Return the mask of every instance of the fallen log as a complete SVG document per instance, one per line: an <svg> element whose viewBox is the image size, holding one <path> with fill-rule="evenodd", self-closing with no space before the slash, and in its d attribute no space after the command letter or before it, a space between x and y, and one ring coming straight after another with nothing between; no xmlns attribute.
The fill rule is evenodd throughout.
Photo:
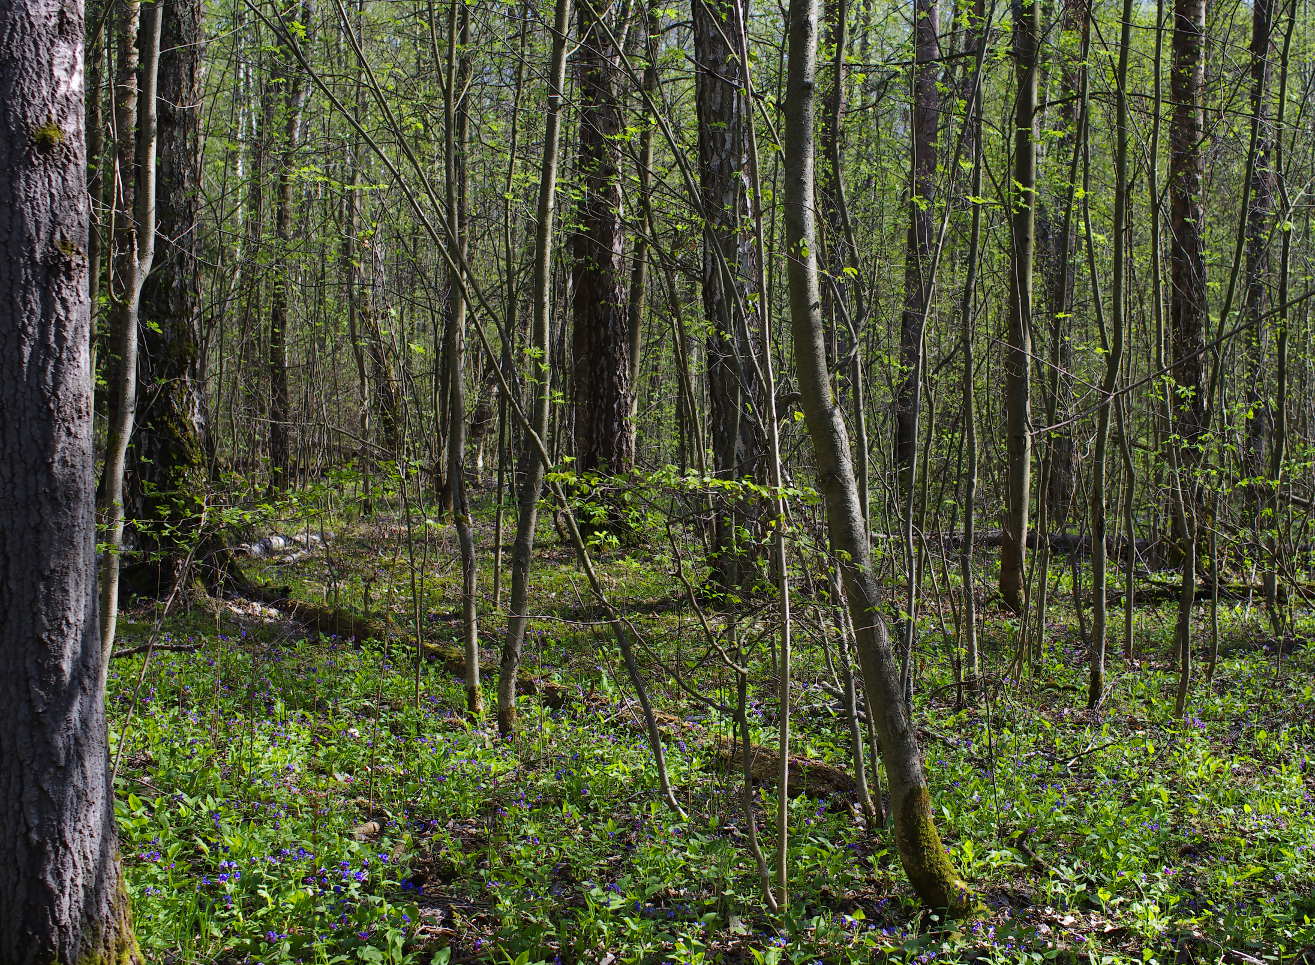
<svg viewBox="0 0 1315 965"><path fill-rule="evenodd" d="M1208 581L1196 584L1195 599L1196 604L1208 604L1217 595L1220 601L1263 600L1266 592L1262 584L1238 582L1222 582L1216 585ZM1148 579L1145 586L1138 586L1134 592L1134 602L1138 605L1156 605L1179 600L1182 589L1181 581ZM1302 583L1294 584L1280 583L1277 588L1277 598L1280 603L1286 603L1290 596L1299 600L1315 599L1315 583ZM1116 605L1123 601L1125 593L1122 589L1108 594L1107 601Z"/></svg>
<svg viewBox="0 0 1315 965"><path fill-rule="evenodd" d="M792 755L789 759L789 793L794 794L805 793L813 797L846 796L855 794L856 782L851 774L839 766L803 756ZM708 741L713 751L711 762L717 771L741 775L744 770L745 744L724 735L709 735L704 725L658 711L656 717L659 728L667 739L683 734L697 740ZM750 775L758 783L776 785L779 781L781 759L778 750L758 745L748 745ZM634 719L631 725L642 729L644 722Z"/></svg>
<svg viewBox="0 0 1315 965"><path fill-rule="evenodd" d="M792 755L789 759L789 790L793 793L805 793L812 797L826 797L834 795L853 795L856 785L855 778L844 769L820 760ZM779 779L781 758L777 750L751 744L748 748L750 774L756 782L775 785ZM743 773L746 745L723 736L714 739L716 759L719 769L734 773Z"/></svg>
<svg viewBox="0 0 1315 965"><path fill-rule="evenodd" d="M322 549L326 539L318 534L286 535L276 533L251 542L231 547L233 553L257 559L274 557L287 553L301 555L316 549Z"/></svg>
<svg viewBox="0 0 1315 965"><path fill-rule="evenodd" d="M417 647L416 638L410 634L396 632L384 622L364 617L348 610L314 602L286 598L272 601L272 605L306 628L322 634L356 642L395 640L413 652ZM524 695L536 695L548 706L559 709L568 699L566 687L522 671L517 677L517 693ZM464 676L466 669L465 653L457 646L421 641L420 649L430 661L437 662L442 669L455 676ZM496 674L497 667L481 667L485 673Z"/></svg>
<svg viewBox="0 0 1315 965"><path fill-rule="evenodd" d="M1069 532L1054 532L1048 534L1045 540L1051 552L1056 555L1081 558L1090 554L1091 544L1089 535ZM1139 563L1151 567L1162 567L1165 563L1163 556L1164 542L1159 540L1138 538L1132 541L1131 547ZM962 549L964 538L962 531L942 531L925 534L927 544L936 545L947 551ZM973 542L974 548L991 548L1000 546L1003 540L1003 530L976 530ZM1126 561L1129 548L1128 539L1110 534L1106 539L1107 552L1111 559ZM1028 532L1027 543L1029 549L1038 550L1042 544L1041 536L1035 529ZM892 541L903 538L900 534L875 534L873 539Z"/></svg>
<svg viewBox="0 0 1315 965"><path fill-rule="evenodd" d="M366 618L346 610L312 602L286 599L273 604L299 623L318 632L359 642L391 638L414 650L415 637L391 631L384 623ZM854 794L855 780L845 769L823 761L791 755L789 766L790 791L817 797ZM730 773L742 773L745 745L723 735L709 735L703 726L660 711L656 721L666 737L693 732L713 745L712 761L717 769ZM517 693L538 696L543 704L556 709L570 701L571 692L563 685L523 672L517 678ZM780 770L780 754L774 749L752 745L748 748L750 771L755 781L766 784L777 784ZM448 672L461 677L465 671L465 656L458 647L424 642L423 651L429 659L436 661ZM636 720L633 725L643 728L643 721ZM489 667L488 673L496 673L497 668Z"/></svg>

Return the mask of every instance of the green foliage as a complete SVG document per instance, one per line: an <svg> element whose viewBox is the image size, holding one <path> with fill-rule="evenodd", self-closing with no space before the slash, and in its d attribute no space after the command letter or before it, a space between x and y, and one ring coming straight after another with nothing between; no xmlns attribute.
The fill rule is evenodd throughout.
<svg viewBox="0 0 1315 965"><path fill-rule="evenodd" d="M1309 761L1315 737L1310 647L1285 656L1282 675L1253 641L1244 611L1224 611L1225 644L1214 687L1200 687L1186 722L1170 715L1171 673L1153 663L1117 676L1103 717L1066 707L1055 695L1079 690L1085 672L1079 645L1068 631L1053 631L1043 660L979 711L952 705L947 645L934 647L917 712L932 728L926 754L936 816L956 865L987 902L983 917L963 924L920 917L886 830L867 831L844 800L791 800L791 909L784 918L767 914L747 855L735 777L721 774L703 734L728 734L729 720L705 707L693 715L702 729L671 735L668 761L689 820L677 820L659 803L651 761L613 659L589 625L545 624L526 645L539 670L577 696L560 711L524 700L522 737L510 744L463 719L463 684L428 662L421 670L418 706L412 653L290 636L282 624L238 626L170 616L165 630L198 652L154 654L139 692L140 657L114 665L110 686L125 867L143 949L160 960L258 962L596 961L611 953L617 962L1174 961L1175 948L1289 955L1315 942L1315 912L1307 885L1315 876ZM844 711L815 684L826 678L824 656L805 636L797 645L796 753L849 766ZM669 557L645 551L601 554L599 563L622 603L670 592ZM727 685L717 669L685 659L688 631L677 614L633 615L651 645L711 695ZM566 556L540 565L540 599L577 599L579 578ZM989 666L1003 666L1014 644L1013 622L992 618L982 628ZM1139 613L1138 633L1148 654L1169 645L1171 613ZM388 599L409 580L406 570L379 560L369 568L377 599ZM770 698L750 701L751 739L770 746L776 722ZM691 719L683 695L660 686L654 696L668 711ZM446 587L422 583L427 608L441 606ZM297 584L313 578L309 561L279 575ZM750 651L755 679L767 679L767 651ZM690 486L702 494L705 483L676 476L654 488ZM337 590L345 600L370 589L348 579ZM764 849L775 846L770 821L759 818ZM765 786L757 800L764 816L777 805ZM935 645L937 629L927 621L922 639ZM147 629L129 622L125 643Z"/></svg>

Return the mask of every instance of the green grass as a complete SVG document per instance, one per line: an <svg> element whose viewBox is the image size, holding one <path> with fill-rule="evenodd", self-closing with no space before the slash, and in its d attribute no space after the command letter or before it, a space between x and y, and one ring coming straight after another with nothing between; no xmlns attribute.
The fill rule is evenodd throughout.
<svg viewBox="0 0 1315 965"><path fill-rule="evenodd" d="M570 622L540 622L529 652L540 668L581 695L558 712L526 699L523 731L514 745L462 720L462 684L430 663L421 667L418 703L414 655L400 646L305 639L279 621L182 611L163 620L167 642L199 644L197 652L156 652L142 675L142 656L116 661L109 681L122 851L140 939L154 962L805 962L1248 961L1289 961L1315 947L1315 650L1303 637L1279 662L1259 644L1259 616L1224 610L1224 654L1211 687L1198 680L1187 721L1171 719L1173 673L1160 662L1172 625L1168 612L1139 613L1140 667L1113 660L1111 699L1100 715L1080 709L1084 667L1063 613L1056 613L1043 662L978 710L953 707L946 648L928 624L918 704L928 771L945 838L961 870L980 890L988 911L971 923L941 923L918 912L884 829L867 830L846 799L791 801L791 909L783 919L765 912L749 855L736 780L718 771L693 728L670 742L671 776L690 818L680 821L659 803L651 761L610 642L585 618L590 601L569 559L546 533L535 598L543 613L569 614ZM408 619L410 572L401 539L343 522L328 551L289 566L265 564L266 573L302 593L362 606L367 582L374 607ZM834 701L816 686L828 676L818 646L801 634L797 672L797 752L848 765L848 734ZM669 561L653 548L609 553L603 567L611 589L629 605L672 595ZM702 649L692 614L678 607L634 607L649 647L670 663ZM427 610L452 609L451 578L437 534L418 586ZM727 722L681 697L645 658L659 704L720 734ZM767 743L776 725L765 651L757 656L752 721ZM1008 662L1008 624L996 615L986 625L989 667L997 675ZM145 640L157 614L143 610L125 624L124 645ZM760 788L760 837L772 849L773 789ZM726 696L725 672L690 670L703 692ZM493 658L503 624L488 614L483 642ZM451 638L456 625L438 620L430 632Z"/></svg>

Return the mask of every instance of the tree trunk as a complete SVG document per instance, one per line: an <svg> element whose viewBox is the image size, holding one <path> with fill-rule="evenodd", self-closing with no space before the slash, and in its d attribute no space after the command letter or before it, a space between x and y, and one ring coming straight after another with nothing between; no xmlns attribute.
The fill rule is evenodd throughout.
<svg viewBox="0 0 1315 965"><path fill-rule="evenodd" d="M635 234L628 294L628 314L630 377L632 389L631 419L637 412L643 345L643 331L649 272L649 236L644 229ZM642 59L643 67L641 91L646 104L656 93L658 84L657 45L661 38L656 2L649 0L645 5L632 46ZM651 224L651 197L653 174L653 130L656 122L646 110L641 123L637 161L637 190L639 206L644 215L643 224Z"/></svg>
<svg viewBox="0 0 1315 965"><path fill-rule="evenodd" d="M0 197L0 385L0 605L0 709L0 931L0 961L17 965L134 965L143 961L132 934L129 908L118 863L104 711L104 657L97 622L88 267L89 216L86 197L83 87L83 9L77 0L14 0L0 5Z"/></svg>
<svg viewBox="0 0 1315 965"><path fill-rule="evenodd" d="M749 216L747 115L751 108L745 92L745 67L733 41L744 30L744 0L693 0L700 189L703 219L702 298L707 323L706 358L714 473L721 478L765 482L766 436L764 431L765 395L754 365L750 332L757 332L759 304L757 255ZM716 507L711 560L715 582L724 590L748 588L763 554L741 544L740 530L754 527L756 514L750 501L732 500L733 504Z"/></svg>
<svg viewBox="0 0 1315 965"><path fill-rule="evenodd" d="M527 358L530 369L527 380L532 388L528 416L530 429L540 443L547 443L551 393L551 324L552 292L551 279L561 118L564 97L566 52L571 12L571 0L557 0L552 36L543 149L536 214L531 327ZM518 497L517 525L511 560L511 583L508 630L501 657L498 696L498 729L504 737L512 735L517 719L515 686L528 620L529 577L537 522L537 508L546 470L545 459L527 432L520 460L521 487Z"/></svg>
<svg viewBox="0 0 1315 965"><path fill-rule="evenodd" d="M112 252L110 279L110 323L112 340L110 412L100 499L106 534L100 605L102 644L107 656L116 634L122 548L125 525L124 486L128 449L136 421L138 345L142 288L153 262L155 244L156 96L160 49L161 11L158 4L151 4L143 15L138 3L120 5L117 36L115 120L118 142L116 149L116 183L118 190L113 211Z"/></svg>
<svg viewBox="0 0 1315 965"><path fill-rule="evenodd" d="M904 273L904 297L900 335L900 383L894 399L894 461L899 474L898 507L907 584L905 605L897 626L906 700L912 697L912 650L916 632L921 570L915 535L915 517L917 513L917 459L923 371L923 345L933 289L933 225L940 99L938 90L939 58L937 6L934 0L916 0L913 15L913 43L915 64L912 79L909 204Z"/></svg>
<svg viewBox="0 0 1315 965"><path fill-rule="evenodd" d="M1129 115L1127 87L1133 13L1131 0L1123 0L1119 53L1115 86L1115 116L1116 134L1114 184L1113 266L1111 277L1112 309L1108 334L1102 313L1098 310L1105 364L1095 440L1090 509L1093 597L1088 696L1088 707L1095 709L1104 699L1107 616L1107 538L1106 470L1111 410L1123 355L1126 320L1125 278L1128 240L1128 187ZM1089 183L1089 148L1087 144L1088 90L1083 80L1083 129L1084 183ZM1083 24L1083 52L1088 50L1089 26ZM1093 291L1098 291L1097 279L1092 277ZM1089 210L1084 193L1084 213ZM1135 534L1130 532L1126 535L1131 542ZM1130 544L1130 553L1135 555L1135 548Z"/></svg>
<svg viewBox="0 0 1315 965"><path fill-rule="evenodd" d="M784 126L785 234L791 322L797 361L797 376L806 422L817 466L818 486L825 500L829 539L838 559L857 644L869 708L873 713L888 774L897 848L904 868L917 894L926 904L961 913L973 905L972 895L953 867L935 825L917 737L901 694L898 668L891 649L887 628L879 613L880 597L844 423L831 387L821 306L814 217L814 104L817 27L816 0L791 0L789 8L788 53Z"/></svg>
<svg viewBox="0 0 1315 965"><path fill-rule="evenodd" d="M201 308L198 263L201 166L201 69L203 4L198 0L169 0L161 4L164 18L161 36L157 184L157 257L143 287L138 372L138 415L127 482L127 509L139 555L127 583L131 588L164 596L179 583L202 528L209 479L202 441L204 419L200 383Z"/></svg>
<svg viewBox="0 0 1315 965"><path fill-rule="evenodd" d="M1033 273L1036 215L1036 126L1040 24L1040 0L1015 0L1013 38L1017 77L1014 111L1014 148L1013 187L1009 190L1012 256L1007 342L1005 353L1005 399L1007 454L1006 477L1007 500L1001 549L1000 589L1006 603L1018 613L1023 610L1025 569L1031 481L1030 372L1031 365Z"/></svg>
<svg viewBox="0 0 1315 965"><path fill-rule="evenodd" d="M1045 270L1046 313L1049 331L1047 422L1052 425L1067 422L1072 405L1073 385L1073 324L1077 258L1077 236L1074 212L1076 193L1075 175L1079 153L1078 137L1079 107L1086 82L1087 64L1081 53L1070 45L1077 34L1079 46L1086 42L1086 26L1090 13L1089 0L1064 0L1062 30L1071 39L1058 45L1061 68L1059 119L1049 152L1067 171L1050 206L1043 206L1038 213L1038 234L1041 240ZM1046 486L1044 494L1050 527L1055 531L1065 530L1075 494L1075 448L1072 427L1066 424L1052 431L1048 437Z"/></svg>
<svg viewBox="0 0 1315 965"><path fill-rule="evenodd" d="M934 205L937 168L937 134L940 115L937 6L934 0L914 0L913 42L915 63L912 82L909 209L904 275L904 298L900 334L900 384L895 401L894 457L901 479L900 497L904 502L903 511L911 522L914 509L914 476L922 379L922 348L931 296Z"/></svg>
<svg viewBox="0 0 1315 965"><path fill-rule="evenodd" d="M276 264L268 331L269 423L269 489L274 493L288 485L291 460L291 409L288 378L287 328L293 285L291 262L293 243L293 209L296 162L301 139L303 114L309 93L309 79L294 63L294 55L285 49L281 54L277 79L282 98L284 129L278 167L275 209ZM314 13L314 0L305 0L296 17L309 33ZM290 37L283 37L284 45L296 42Z"/></svg>
<svg viewBox="0 0 1315 965"><path fill-rule="evenodd" d="M1202 102L1204 86L1204 39L1206 0L1175 0L1172 47L1171 98L1174 104L1170 132L1169 192L1170 202L1170 319L1173 380L1176 384L1175 416L1184 447L1185 469L1196 464L1196 449L1205 427L1204 335L1207 318L1207 295L1204 251L1203 160L1204 119Z"/></svg>
<svg viewBox="0 0 1315 965"><path fill-rule="evenodd" d="M1251 478L1265 475L1273 415L1268 400L1265 360L1268 348L1268 329L1264 317L1269 301L1269 233L1272 227L1276 176L1274 168L1274 132L1270 118L1270 86L1273 21L1273 0L1254 0L1251 45L1251 103L1254 155L1247 215L1244 319L1247 324L1247 377L1244 383L1244 397L1250 406L1244 453L1244 473Z"/></svg>
<svg viewBox="0 0 1315 965"><path fill-rule="evenodd" d="M622 118L618 56L614 33L606 27L598 0L581 0L578 9L579 129L578 168L581 181L577 228L573 233L574 331L573 347L575 440L578 471L622 474L632 470L634 462L634 440L631 407L629 345L620 178Z"/></svg>
<svg viewBox="0 0 1315 965"><path fill-rule="evenodd" d="M978 426L975 396L975 314L982 235L982 204L975 202L971 207L969 243L964 281L960 304L960 341L963 353L961 384L962 418L964 422L963 517L963 545L959 560L962 601L962 677L969 702L975 703L982 691L981 660L977 629L977 612L973 576L973 545L975 532L979 453ZM976 69L971 76L966 137L972 158L970 193L973 198L981 198L984 172L982 135L984 94L981 73L989 44L985 0L974 0L968 28L976 47Z"/></svg>
<svg viewBox="0 0 1315 965"><path fill-rule="evenodd" d="M1169 408L1172 417L1174 482L1175 522L1182 565L1182 585L1176 629L1179 678L1175 715L1184 713L1190 689L1192 670L1191 617L1195 591L1197 540L1201 510L1194 469L1199 465L1209 403L1204 375L1207 298L1204 244L1203 166L1202 145L1204 138L1204 39L1206 0L1175 0L1170 91L1174 106L1170 130L1169 191L1170 203L1170 328L1173 384Z"/></svg>
<svg viewBox="0 0 1315 965"><path fill-rule="evenodd" d="M461 606L464 651L466 658L465 685L469 715L477 719L483 712L478 635L476 554L466 489L466 401L464 369L467 303L466 281L458 272L450 278L449 307L445 353L448 377L448 480L451 496L452 517L458 540L462 573ZM457 263L464 266L468 252L466 162L468 119L467 113L469 14L463 0L451 0L448 22L447 73L445 110L446 146L446 198L449 221L457 240Z"/></svg>
<svg viewBox="0 0 1315 965"><path fill-rule="evenodd" d="M1290 286L1293 230L1282 233L1277 284L1277 303L1281 309L1276 321L1274 426L1269 452L1267 505L1270 529L1267 566L1263 575L1264 592L1273 630L1277 636L1284 630L1286 622L1278 604L1279 574L1283 546L1280 511L1283 507L1279 496L1285 483L1284 472L1288 428L1287 401L1289 378L1289 290ZM1289 16L1281 55L1276 130L1281 134L1284 129L1288 97L1289 55L1298 18ZM1283 211L1287 210L1290 202L1287 186L1287 163L1284 143L1280 136L1275 143L1275 191Z"/></svg>

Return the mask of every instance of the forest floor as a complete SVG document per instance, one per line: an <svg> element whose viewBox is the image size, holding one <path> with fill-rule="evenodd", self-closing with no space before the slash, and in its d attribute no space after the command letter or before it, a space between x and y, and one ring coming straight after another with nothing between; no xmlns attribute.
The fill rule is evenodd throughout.
<svg viewBox="0 0 1315 965"><path fill-rule="evenodd" d="M1086 711L1084 652L1072 610L1052 609L1042 653L1016 680L1000 681L1014 651L1015 620L988 606L981 615L989 699L972 708L955 705L946 600L928 600L916 704L937 815L954 861L985 902L976 920L948 923L918 911L884 827L867 828L848 793L818 787L791 799L791 902L785 916L767 913L748 848L739 780L717 756L730 720L688 697L655 662L681 668L694 692L733 703L734 680L721 663L696 665L705 648L697 615L672 572L676 541L606 552L599 563L607 588L642 638L641 659L668 726L668 766L685 819L662 804L633 693L569 550L546 523L535 563L535 624L526 659L534 675L560 685L551 703L523 697L521 731L513 743L465 719L463 682L430 653L418 662L411 637L417 597L426 641L457 641L458 564L447 526L407 528L386 511L366 520L321 516L309 545L249 562L247 571L304 598L391 619L397 638L365 643L309 634L281 611L254 603L185 600L137 607L121 625L121 650L153 643L167 648L114 660L108 685L122 852L139 936L152 961L169 963L720 962L1315 962L1315 622L1302 616L1294 639L1277 648L1259 605L1221 604L1218 665L1209 684L1198 675L1186 721L1173 718L1172 610L1138 610L1136 662L1112 658L1110 699L1099 713ZM824 635L825 602L800 598L794 679L795 754L851 768L849 733ZM774 747L777 684L766 636L753 654L749 714L758 741ZM484 664L495 668L505 620L492 607L491 561L481 562ZM758 837L770 857L777 797L770 783L758 788ZM491 514L480 510L481 546L492 546ZM1207 650L1212 630L1202 606L1197 638Z"/></svg>

